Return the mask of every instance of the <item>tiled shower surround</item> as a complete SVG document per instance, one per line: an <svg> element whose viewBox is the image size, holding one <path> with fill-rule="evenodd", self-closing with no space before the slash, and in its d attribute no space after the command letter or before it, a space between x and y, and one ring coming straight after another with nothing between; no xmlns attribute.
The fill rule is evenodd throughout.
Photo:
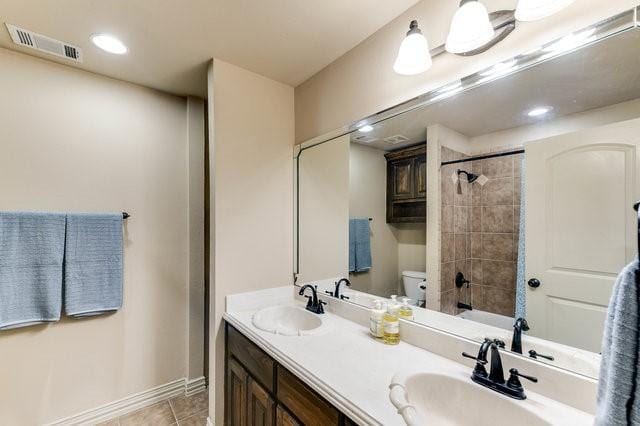
<svg viewBox="0 0 640 426"><path fill-rule="evenodd" d="M473 308L513 317L515 308L516 269L520 206L521 154L443 166L441 170L442 199L441 238L442 243L441 276L441 311L451 314L458 314L457 302L471 303ZM468 184L464 178L461 183L462 194L457 194L457 187L451 177L459 168L479 175L484 174L489 180L483 187L476 183ZM471 282L471 290L455 288L454 279L456 272L462 272ZM442 161L466 158L464 154L442 147Z"/></svg>

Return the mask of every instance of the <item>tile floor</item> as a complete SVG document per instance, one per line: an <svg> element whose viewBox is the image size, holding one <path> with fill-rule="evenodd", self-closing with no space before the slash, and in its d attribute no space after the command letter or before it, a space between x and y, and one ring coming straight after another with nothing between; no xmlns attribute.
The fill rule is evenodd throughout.
<svg viewBox="0 0 640 426"><path fill-rule="evenodd" d="M182 426L206 426L208 413L208 392L201 392L188 397L183 396L179 396L121 416L117 418L101 423L96 426L169 426L173 425Z"/></svg>

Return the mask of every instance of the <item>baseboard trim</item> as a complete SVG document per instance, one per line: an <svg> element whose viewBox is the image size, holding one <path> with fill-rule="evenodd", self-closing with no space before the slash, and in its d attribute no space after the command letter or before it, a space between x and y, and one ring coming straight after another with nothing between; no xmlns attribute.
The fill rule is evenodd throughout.
<svg viewBox="0 0 640 426"><path fill-rule="evenodd" d="M214 426L212 421L210 417L207 417L207 426Z"/></svg>
<svg viewBox="0 0 640 426"><path fill-rule="evenodd" d="M48 424L45 426L65 426L93 424L112 419L119 416L170 398L186 394L187 384L187 380L182 378L126 397L116 401L85 411L81 413L58 420ZM193 382L202 380L204 383L204 377L195 379L194 378Z"/></svg>
<svg viewBox="0 0 640 426"><path fill-rule="evenodd" d="M206 380L204 376L193 379L186 379L185 384L185 395L190 396L203 391L206 390Z"/></svg>

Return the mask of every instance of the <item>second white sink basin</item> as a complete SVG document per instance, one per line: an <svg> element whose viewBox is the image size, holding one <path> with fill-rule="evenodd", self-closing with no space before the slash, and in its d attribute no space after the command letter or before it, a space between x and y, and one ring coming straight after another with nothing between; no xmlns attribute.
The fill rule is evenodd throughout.
<svg viewBox="0 0 640 426"><path fill-rule="evenodd" d="M316 334L322 331L326 325L326 320L320 315L312 313L302 308L295 306L275 306L260 310L253 315L252 322L254 326L261 330L284 336L299 336Z"/></svg>
<svg viewBox="0 0 640 426"><path fill-rule="evenodd" d="M428 425L450 426L454 425L495 426L511 426L518 424L531 426L561 424L588 425L593 423L593 418L585 413L538 395L535 400L528 399L523 401L513 399L483 387L473 382L468 377L453 373L422 372L410 374L396 373L390 386L390 399L409 426Z"/></svg>

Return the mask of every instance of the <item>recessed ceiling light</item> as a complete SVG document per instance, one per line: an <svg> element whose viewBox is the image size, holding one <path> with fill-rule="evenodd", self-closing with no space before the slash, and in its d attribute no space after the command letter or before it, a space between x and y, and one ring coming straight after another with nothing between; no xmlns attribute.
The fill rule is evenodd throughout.
<svg viewBox="0 0 640 426"><path fill-rule="evenodd" d="M98 47L110 53L119 55L127 53L128 51L127 47L119 40L113 36L106 34L95 34L91 36L92 42Z"/></svg>
<svg viewBox="0 0 640 426"><path fill-rule="evenodd" d="M359 128L358 127L358 131L365 133L370 132L375 129L370 125L365 125Z"/></svg>
<svg viewBox="0 0 640 426"><path fill-rule="evenodd" d="M550 112L550 111L554 108L545 106L546 107L537 107L529 111L527 114L530 117L537 117L542 116Z"/></svg>

